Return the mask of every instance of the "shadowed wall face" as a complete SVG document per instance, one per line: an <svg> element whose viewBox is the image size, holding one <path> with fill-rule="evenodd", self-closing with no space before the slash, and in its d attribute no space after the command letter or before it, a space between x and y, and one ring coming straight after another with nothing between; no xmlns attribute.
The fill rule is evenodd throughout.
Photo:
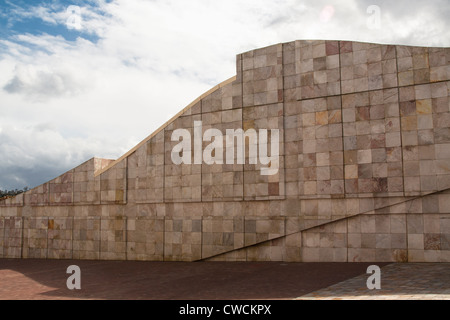
<svg viewBox="0 0 450 320"><path fill-rule="evenodd" d="M411 47L340 41L295 41L247 52L237 56L237 75L200 97L152 135L118 160L93 159L49 182L14 198L0 201L0 257L31 258L179 261L212 260L247 261L422 261L437 262L450 261L450 82L450 49ZM244 150L234 150L234 161L210 164L196 161L199 151L210 150L212 158L225 153L230 141L226 131L251 133L278 132L278 137L266 135L268 155L274 151L271 147L278 141L277 171L269 175L261 174L268 165L252 157L250 139L245 139ZM173 153L180 141L172 139L180 129L192 138L179 155L192 159L191 163L174 163ZM207 132L222 133L210 139L203 139ZM209 148L214 141L216 147L212 152ZM261 155L261 143L256 154Z"/></svg>

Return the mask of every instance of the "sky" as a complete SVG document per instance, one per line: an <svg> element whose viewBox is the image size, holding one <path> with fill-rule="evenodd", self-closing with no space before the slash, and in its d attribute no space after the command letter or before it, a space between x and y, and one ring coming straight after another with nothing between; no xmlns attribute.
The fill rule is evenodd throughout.
<svg viewBox="0 0 450 320"><path fill-rule="evenodd" d="M245 0L91 0L87 1L69 0L24 1L0 0L0 189L32 188L48 181L94 157L116 159L133 147L207 90L236 74L235 58L236 54L278 43L306 39L345 40L423 46L450 46L450 0L420 0L381 1L373 0Z"/></svg>

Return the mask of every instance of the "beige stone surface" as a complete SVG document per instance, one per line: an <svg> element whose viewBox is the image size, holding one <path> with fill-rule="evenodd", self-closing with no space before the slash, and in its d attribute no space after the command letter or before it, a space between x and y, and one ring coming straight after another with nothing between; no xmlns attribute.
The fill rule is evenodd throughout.
<svg viewBox="0 0 450 320"><path fill-rule="evenodd" d="M249 51L236 56L236 76L215 87L197 99L134 148L116 160L94 158L52 180L13 198L0 200L0 258L84 259L170 261L193 261L205 259L223 261L313 261L448 262L450 255L450 49L400 46L345 41L301 40ZM262 163L250 164L249 149L245 155L245 164L237 164L237 151L234 155L235 164L173 164L170 152L177 143L170 140L175 129L185 129L193 136L195 121L202 121L203 130L216 129L223 133L223 152L227 142L226 129L247 130L278 129L280 134L278 172L270 176L261 175ZM210 143L203 141L202 149Z"/></svg>

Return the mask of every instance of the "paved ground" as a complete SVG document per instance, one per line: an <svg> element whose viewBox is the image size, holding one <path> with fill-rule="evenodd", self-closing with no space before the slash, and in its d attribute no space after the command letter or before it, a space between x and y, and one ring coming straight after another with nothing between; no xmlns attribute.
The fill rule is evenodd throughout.
<svg viewBox="0 0 450 320"><path fill-rule="evenodd" d="M142 262L39 260L22 260L0 259L0 299L19 299L23 300L38 299L141 299L164 300L218 300L267 299L271 300L284 299L355 299L374 298L375 294L382 298L412 297L416 299L450 298L450 264L378 264L382 269L382 290L377 292L368 290L366 286L367 275L366 270L371 263L272 263L260 262L238 263L207 262L189 263L167 262ZM66 286L66 281L69 276L66 271L69 265L78 265L81 269L81 291L69 291Z"/></svg>
<svg viewBox="0 0 450 320"><path fill-rule="evenodd" d="M191 300L206 299L210 300L221 299L291 299L365 273L369 263L348 264L344 263L260 263L256 262L244 263L201 262L193 263L161 262L135 262L36 260L0 260L0 299L124 299ZM81 291L69 291L66 286L66 281L69 276L66 271L69 265L78 265L81 269Z"/></svg>
<svg viewBox="0 0 450 320"><path fill-rule="evenodd" d="M366 275L356 277L300 297L298 300L404 300L450 300L450 263L410 263L406 264L393 264L385 266L381 270L381 290L376 290L368 291L366 283L368 278Z"/></svg>

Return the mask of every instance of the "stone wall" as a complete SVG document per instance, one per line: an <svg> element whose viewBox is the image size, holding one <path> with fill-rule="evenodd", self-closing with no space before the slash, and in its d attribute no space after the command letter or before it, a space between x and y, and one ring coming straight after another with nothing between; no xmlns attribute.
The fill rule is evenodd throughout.
<svg viewBox="0 0 450 320"><path fill-rule="evenodd" d="M237 75L204 94L133 149L116 161L94 158L53 180L16 197L0 201L0 258L87 259L167 261L224 260L229 261L349 261L450 262L450 49L413 47L340 41L294 41L237 55ZM194 121L202 121L203 131L214 128L224 132L228 129L278 129L280 134L279 169L275 175L261 175L261 164L250 164L248 154L245 164L174 164L170 153L177 142L170 141L174 130L182 128L195 135Z"/></svg>

